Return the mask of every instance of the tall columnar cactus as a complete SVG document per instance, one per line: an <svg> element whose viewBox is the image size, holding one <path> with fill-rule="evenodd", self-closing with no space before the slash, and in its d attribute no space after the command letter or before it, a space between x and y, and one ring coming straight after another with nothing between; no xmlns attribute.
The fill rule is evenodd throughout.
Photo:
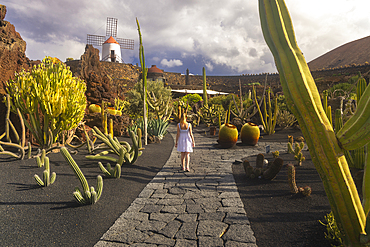
<svg viewBox="0 0 370 247"><path fill-rule="evenodd" d="M207 88L206 75L206 71L204 67L203 68L202 70L203 74L203 104L204 106L208 105L208 101Z"/></svg>
<svg viewBox="0 0 370 247"><path fill-rule="evenodd" d="M264 37L274 56L276 65L278 69L282 86L288 105L297 119L309 149L314 164L323 182L331 207L339 228L342 232L344 237L344 245L349 246L361 246L369 240L365 230L367 208L363 208L342 149L350 150L363 146L370 141L370 130L369 126L370 116L369 104L370 98L370 86L365 90L364 95L359 102L357 109L353 117L347 121L341 130L335 135L329 120L326 115L321 102L318 90L303 55L296 42L293 26L284 0L259 0L259 7L261 24ZM370 183L370 179L363 182Z"/></svg>
<svg viewBox="0 0 370 247"><path fill-rule="evenodd" d="M367 84L366 80L362 77L358 80L356 90L357 100L359 101L365 90L367 86Z"/></svg>
<svg viewBox="0 0 370 247"><path fill-rule="evenodd" d="M323 107L326 114L332 126L333 126L332 118L332 114L331 110L332 110L330 105L328 105L328 98L329 92L326 90L324 90L323 93Z"/></svg>
<svg viewBox="0 0 370 247"><path fill-rule="evenodd" d="M140 45L139 46L139 58L142 72L143 90L143 100L144 106L143 110L144 130L143 128L144 134L144 145L147 145L147 122L148 118L147 99L147 69L145 65L145 61L144 48L142 40L142 36L138 19L136 17L137 27L138 27L139 41Z"/></svg>
<svg viewBox="0 0 370 247"><path fill-rule="evenodd" d="M261 110L258 104L256 104L261 120L262 124L264 128L264 132L269 135L274 134L275 132L275 128L277 119L278 109L277 101L277 97L273 97L275 98L274 112L272 112L271 97L271 91L270 87L267 91L267 104L265 95L263 95L264 113L264 117ZM256 92L254 89L254 85L253 87L253 91L255 102L257 102Z"/></svg>
<svg viewBox="0 0 370 247"><path fill-rule="evenodd" d="M291 193L295 194L298 193L298 188L296 184L296 180L295 176L296 172L295 166L292 164L288 164L287 167L288 178L288 182L290 189Z"/></svg>
<svg viewBox="0 0 370 247"><path fill-rule="evenodd" d="M56 178L56 173L54 172L50 174L50 171L49 158L45 156L44 158L43 156L43 160L45 168L43 174L43 179L42 179L36 174L35 173L34 178L39 186L44 187L46 187L54 183Z"/></svg>
<svg viewBox="0 0 370 247"><path fill-rule="evenodd" d="M84 175L79 167L68 151L64 146L60 150L63 156L73 170L75 174L79 180L82 186L82 191L77 187L75 188L75 192L73 192L73 195L77 202L83 205L86 204L95 204L100 198L102 193L103 187L103 180L101 176L99 174L97 177L97 187L96 192L94 187L93 186L89 187L89 185Z"/></svg>

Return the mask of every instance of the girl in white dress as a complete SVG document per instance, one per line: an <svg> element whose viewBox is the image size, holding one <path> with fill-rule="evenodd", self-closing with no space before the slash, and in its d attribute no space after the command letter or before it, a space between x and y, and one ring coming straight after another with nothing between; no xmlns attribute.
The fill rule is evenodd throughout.
<svg viewBox="0 0 370 247"><path fill-rule="evenodd" d="M177 147L177 151L181 152L181 163L183 171L190 171L189 165L190 159L190 152L193 152L193 147L195 147L194 136L193 138L192 128L191 124L186 121L186 113L183 113L181 117L180 122L177 126L177 133L175 147Z"/></svg>

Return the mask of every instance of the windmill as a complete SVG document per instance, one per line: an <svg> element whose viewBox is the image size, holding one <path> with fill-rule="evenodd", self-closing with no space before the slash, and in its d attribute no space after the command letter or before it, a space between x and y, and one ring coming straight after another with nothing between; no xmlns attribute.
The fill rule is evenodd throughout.
<svg viewBox="0 0 370 247"><path fill-rule="evenodd" d="M107 17L106 36L93 35L87 34L87 44L98 46L102 46L102 61L117 62L122 62L121 53L121 49L129 49L134 50L134 40L130 39L117 38L117 23L118 19L116 18Z"/></svg>

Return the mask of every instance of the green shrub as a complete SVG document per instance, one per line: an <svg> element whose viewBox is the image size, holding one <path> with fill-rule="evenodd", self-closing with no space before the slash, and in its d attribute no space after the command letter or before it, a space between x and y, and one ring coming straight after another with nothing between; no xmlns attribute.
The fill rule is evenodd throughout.
<svg viewBox="0 0 370 247"><path fill-rule="evenodd" d="M190 106L191 105L195 104L203 99L202 98L199 94L188 94L182 97L181 98L182 101L186 104L188 101Z"/></svg>
<svg viewBox="0 0 370 247"><path fill-rule="evenodd" d="M24 71L15 75L15 79L7 83L7 91L11 98L11 110L16 113L18 107L22 115L25 124L35 138L40 147L48 149L56 142L59 135L62 131L67 131L77 127L78 123L83 119L86 106L86 98L85 96L86 86L83 80L72 76L72 73L66 65L56 58L46 57L40 65L33 67L30 73Z"/></svg>

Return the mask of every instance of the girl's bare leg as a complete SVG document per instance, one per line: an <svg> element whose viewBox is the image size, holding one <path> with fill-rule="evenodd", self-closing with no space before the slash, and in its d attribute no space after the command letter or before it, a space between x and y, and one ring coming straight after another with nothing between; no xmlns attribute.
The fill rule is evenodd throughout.
<svg viewBox="0 0 370 247"><path fill-rule="evenodd" d="M185 171L186 167L185 168L186 163L184 162L186 162L185 157L186 159L186 153L185 152L181 152L181 163L183 171Z"/></svg>
<svg viewBox="0 0 370 247"><path fill-rule="evenodd" d="M190 171L189 165L190 161L190 153L188 152L185 153L186 161L186 170L189 171Z"/></svg>

